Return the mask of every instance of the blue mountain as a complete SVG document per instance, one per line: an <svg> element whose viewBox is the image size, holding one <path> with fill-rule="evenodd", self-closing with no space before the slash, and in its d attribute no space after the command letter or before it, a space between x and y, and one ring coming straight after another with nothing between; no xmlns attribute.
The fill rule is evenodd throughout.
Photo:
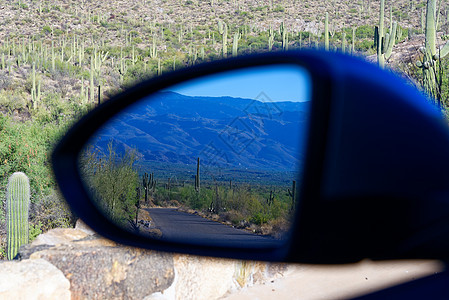
<svg viewBox="0 0 449 300"><path fill-rule="evenodd" d="M191 97L172 92L160 92L134 105L118 115L98 132L97 138L93 143L104 150L112 139L119 152L132 148L137 150L142 161L149 162L160 162L190 164L195 164L198 156L202 161L202 165L211 165L221 167L236 167L252 169L279 170L295 170L301 162L305 149L305 136L310 106L310 102L277 102L265 103L257 100L227 97Z"/></svg>

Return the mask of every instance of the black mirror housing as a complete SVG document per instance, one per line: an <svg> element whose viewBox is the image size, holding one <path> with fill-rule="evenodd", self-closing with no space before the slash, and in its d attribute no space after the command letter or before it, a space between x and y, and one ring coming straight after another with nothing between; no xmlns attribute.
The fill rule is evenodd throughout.
<svg viewBox="0 0 449 300"><path fill-rule="evenodd" d="M418 92L395 76L359 59L336 53L316 51L300 51L240 57L191 67L141 83L108 101L92 111L67 133L53 153L53 169L61 190L75 213L100 234L123 244L165 251L243 259L316 263L343 263L354 262L364 258L382 259L389 258L445 258L448 252L447 237L449 228L447 218L449 213L446 192L449 181L449 160L445 154L449 149L449 130L442 115ZM264 247L214 245L210 240L208 244L179 242L145 238L117 227L104 217L93 203L81 180L77 162L79 152L92 134L110 118L133 103L166 87L199 77L242 68L278 64L296 64L307 69L312 79L312 102L302 189L293 228L288 240L276 246Z"/></svg>

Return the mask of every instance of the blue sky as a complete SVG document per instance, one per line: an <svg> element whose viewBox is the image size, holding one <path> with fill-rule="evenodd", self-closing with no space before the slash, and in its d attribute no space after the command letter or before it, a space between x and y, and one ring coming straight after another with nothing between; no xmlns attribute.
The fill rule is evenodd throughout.
<svg viewBox="0 0 449 300"><path fill-rule="evenodd" d="M291 101L298 102L309 101L311 98L311 79L309 74L305 69L295 65L288 65L279 65L255 67L241 70L226 72L215 75L189 81L180 85L176 85L167 90L190 96L209 96L216 97L227 96L254 99L277 102L278 101Z"/></svg>

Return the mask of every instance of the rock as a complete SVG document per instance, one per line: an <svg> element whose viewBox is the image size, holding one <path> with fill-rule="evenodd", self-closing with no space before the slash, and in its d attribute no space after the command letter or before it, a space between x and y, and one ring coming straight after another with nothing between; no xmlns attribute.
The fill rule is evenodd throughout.
<svg viewBox="0 0 449 300"><path fill-rule="evenodd" d="M141 299L150 300L163 299L167 300L184 299L217 299L234 290L260 283L264 283L283 275L287 269L286 265L257 262L241 261L176 254L170 254L127 247L101 237L93 232L88 233L82 230L84 224L77 221L77 229L55 229L39 236L32 244L24 246L20 249L19 254L22 259L40 260L44 259L57 267L70 282L71 298L76 299Z"/></svg>
<svg viewBox="0 0 449 300"><path fill-rule="evenodd" d="M72 299L141 299L151 294L164 291L172 285L174 278L173 255L158 252L116 245L114 242L95 236L90 236L84 239L67 244L62 244L30 254L30 259L45 259L57 267L70 281Z"/></svg>
<svg viewBox="0 0 449 300"><path fill-rule="evenodd" d="M236 261L223 259L201 257L186 255L182 255L174 254L174 263L176 271L176 282L175 289L176 299L193 299L197 300L206 299L216 299L226 294L234 285L233 279L236 267Z"/></svg>
<svg viewBox="0 0 449 300"><path fill-rule="evenodd" d="M93 230L80 219L79 218L76 222L75 229L82 231L90 235L96 234L97 233Z"/></svg>
<svg viewBox="0 0 449 300"><path fill-rule="evenodd" d="M86 237L88 234L80 230L69 228L56 228L50 230L47 232L38 236L31 244L31 246L45 245L49 245L66 244L72 241L81 239Z"/></svg>
<svg viewBox="0 0 449 300"><path fill-rule="evenodd" d="M35 252L44 250L49 249L53 247L52 245L40 245L32 246L31 244L27 244L20 247L20 249L17 258L21 260L29 259L31 255Z"/></svg>
<svg viewBox="0 0 449 300"><path fill-rule="evenodd" d="M8 261L0 263L0 299L22 299L26 300L39 299L56 299L58 300L71 299L70 287L70 283L68 279L64 277L64 274L53 265L47 261L42 259L36 259L34 260L12 261Z"/></svg>

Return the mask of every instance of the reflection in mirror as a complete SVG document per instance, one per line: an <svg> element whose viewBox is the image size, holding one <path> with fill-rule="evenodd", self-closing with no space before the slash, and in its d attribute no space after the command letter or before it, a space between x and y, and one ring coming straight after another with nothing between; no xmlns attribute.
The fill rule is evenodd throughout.
<svg viewBox="0 0 449 300"><path fill-rule="evenodd" d="M311 95L311 80L306 70L295 65L275 65L230 71L185 82L151 95L126 109L105 124L86 145L79 158L80 168L85 185L100 210L115 223L133 232L152 237L171 240L187 240L191 243L268 246L283 240L288 232L300 188Z"/></svg>

